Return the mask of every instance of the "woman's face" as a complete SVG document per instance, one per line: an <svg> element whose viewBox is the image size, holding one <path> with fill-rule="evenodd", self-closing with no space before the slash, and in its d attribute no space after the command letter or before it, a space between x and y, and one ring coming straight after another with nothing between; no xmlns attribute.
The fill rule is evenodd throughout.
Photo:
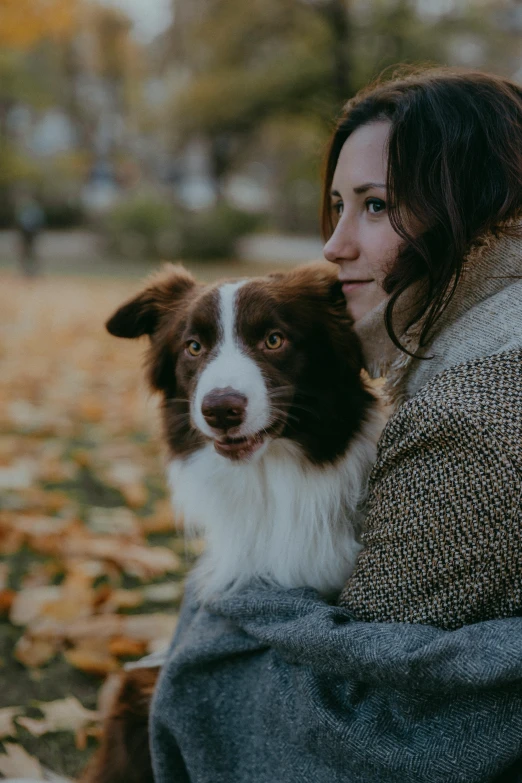
<svg viewBox="0 0 522 783"><path fill-rule="evenodd" d="M381 287L390 264L397 256L402 240L390 224L387 211L386 192L387 151L386 144L390 126L388 122L380 121L362 126L352 133L343 146L339 156L332 183L331 200L335 229L324 248L324 255L327 260L338 265L348 310L355 322L359 320L388 296Z"/></svg>

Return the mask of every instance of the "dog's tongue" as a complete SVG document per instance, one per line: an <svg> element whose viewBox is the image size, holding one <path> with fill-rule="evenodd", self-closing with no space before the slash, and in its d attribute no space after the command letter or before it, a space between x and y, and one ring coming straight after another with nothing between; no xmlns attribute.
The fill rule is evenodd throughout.
<svg viewBox="0 0 522 783"><path fill-rule="evenodd" d="M215 450L221 455L234 460L240 460L250 456L263 444L263 438L258 435L249 437L233 438L228 437L223 440L214 442Z"/></svg>

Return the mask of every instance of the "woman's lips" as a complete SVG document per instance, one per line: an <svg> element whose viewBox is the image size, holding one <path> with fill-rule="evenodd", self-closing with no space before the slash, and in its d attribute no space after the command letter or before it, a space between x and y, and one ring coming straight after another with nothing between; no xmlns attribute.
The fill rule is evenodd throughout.
<svg viewBox="0 0 522 783"><path fill-rule="evenodd" d="M372 282L372 280L354 280L350 281L342 281L342 287L343 295L355 291Z"/></svg>

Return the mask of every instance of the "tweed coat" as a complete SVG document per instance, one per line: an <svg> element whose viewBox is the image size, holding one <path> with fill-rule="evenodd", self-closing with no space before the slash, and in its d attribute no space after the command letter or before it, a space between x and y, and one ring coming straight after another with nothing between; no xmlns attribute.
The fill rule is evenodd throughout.
<svg viewBox="0 0 522 783"><path fill-rule="evenodd" d="M522 612L522 282L522 240L514 237L490 240L469 256L457 292L424 353L434 358L422 361L397 358L390 373L392 387L402 403L388 423L380 441L377 461L370 479L369 506L363 552L338 602L360 620L426 623L449 629L484 620L517 615Z"/></svg>

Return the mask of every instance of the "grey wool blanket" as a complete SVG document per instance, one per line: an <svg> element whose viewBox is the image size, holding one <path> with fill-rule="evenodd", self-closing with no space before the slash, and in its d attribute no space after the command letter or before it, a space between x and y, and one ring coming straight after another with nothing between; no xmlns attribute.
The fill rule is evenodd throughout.
<svg viewBox="0 0 522 783"><path fill-rule="evenodd" d="M152 711L151 738L156 783L410 783L512 783L522 780L522 617L488 621L449 631L418 624L356 622L347 610L327 604L311 589L286 591L255 584L234 597L222 600L205 610L193 602L189 585L179 626L163 669Z"/></svg>

